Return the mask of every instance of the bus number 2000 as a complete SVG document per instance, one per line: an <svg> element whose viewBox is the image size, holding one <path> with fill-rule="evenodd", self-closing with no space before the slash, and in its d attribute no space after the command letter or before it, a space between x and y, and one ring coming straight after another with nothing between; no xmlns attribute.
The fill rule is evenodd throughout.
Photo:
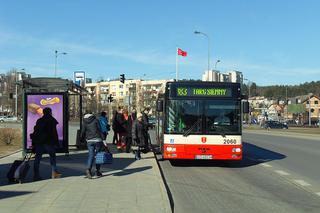
<svg viewBox="0 0 320 213"><path fill-rule="evenodd" d="M236 139L224 139L224 144L236 144Z"/></svg>

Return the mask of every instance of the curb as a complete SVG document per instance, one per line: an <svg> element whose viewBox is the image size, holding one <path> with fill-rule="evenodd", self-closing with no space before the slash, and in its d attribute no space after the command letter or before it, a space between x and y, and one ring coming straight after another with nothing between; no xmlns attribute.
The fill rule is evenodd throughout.
<svg viewBox="0 0 320 213"><path fill-rule="evenodd" d="M20 150L17 150L11 153L7 154L3 156L0 156L0 159L8 157L22 151L22 149L18 149Z"/></svg>
<svg viewBox="0 0 320 213"><path fill-rule="evenodd" d="M166 204L165 208L165 212L174 212L172 202L172 197L168 186L165 179L163 172L157 159L156 153L153 152L154 156L154 160L155 160L157 165L155 168L157 169L156 174L159 180L160 188L161 188L161 192L163 199Z"/></svg>

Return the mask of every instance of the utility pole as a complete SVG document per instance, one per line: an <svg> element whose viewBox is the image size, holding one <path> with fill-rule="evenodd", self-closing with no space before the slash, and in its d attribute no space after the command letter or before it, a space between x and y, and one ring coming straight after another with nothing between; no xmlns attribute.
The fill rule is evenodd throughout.
<svg viewBox="0 0 320 213"><path fill-rule="evenodd" d="M311 96L309 93L309 128L311 125L311 105L310 96Z"/></svg>
<svg viewBox="0 0 320 213"><path fill-rule="evenodd" d="M288 87L286 84L286 122L288 119L288 90L287 92Z"/></svg>
<svg viewBox="0 0 320 213"><path fill-rule="evenodd" d="M17 71L15 71L15 117L18 117L17 108L18 110L18 104L17 97L18 99L17 95L18 93L18 89L17 85L18 87L17 82Z"/></svg>

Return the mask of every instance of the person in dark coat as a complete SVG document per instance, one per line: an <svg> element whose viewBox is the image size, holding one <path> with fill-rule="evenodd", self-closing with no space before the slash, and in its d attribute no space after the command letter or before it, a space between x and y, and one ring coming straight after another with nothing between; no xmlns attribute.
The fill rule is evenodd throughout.
<svg viewBox="0 0 320 213"><path fill-rule="evenodd" d="M120 151L122 151L122 149L125 145L126 127L126 120L124 115L123 110L120 106L116 118L116 123L118 124L117 128L118 134L118 138L119 140L117 144L117 149Z"/></svg>
<svg viewBox="0 0 320 213"><path fill-rule="evenodd" d="M149 123L149 119L148 115L150 111L150 109L151 108L147 107L143 110L142 115L142 122L144 123L144 127L147 134L146 138L146 142L144 147L143 152L146 153L150 151L149 146L149 133L148 133L150 125Z"/></svg>
<svg viewBox="0 0 320 213"><path fill-rule="evenodd" d="M132 140L133 140L136 145L137 143L138 148L135 154L135 158L138 160L142 159L141 158L141 149L144 148L147 143L148 143L147 138L147 134L148 134L146 130L145 125L143 121L143 117L141 113L139 113L137 114L137 118L134 122L132 128Z"/></svg>
<svg viewBox="0 0 320 213"><path fill-rule="evenodd" d="M117 114L118 114L117 110L115 110L113 111L112 122L112 127L114 135L113 136L112 144L118 144L119 140L118 135L118 131L119 125L117 121Z"/></svg>
<svg viewBox="0 0 320 213"><path fill-rule="evenodd" d="M57 171L56 160L56 155L55 146L58 146L59 144L57 129L56 127L58 123L56 119L52 116L52 112L51 108L43 108L43 116L37 120L36 124L34 128L34 132L30 136L32 140L32 145L35 152L34 169L34 175L33 177L34 181L41 180L40 171L39 173L40 162L42 158L42 155L46 152L50 155L50 162L52 170L52 178L59 178L62 174Z"/></svg>
<svg viewBox="0 0 320 213"><path fill-rule="evenodd" d="M86 173L87 178L91 179L93 175L91 171L92 167L95 157L98 152L104 151L103 137L104 137L100 127L98 119L92 114L88 113L84 115L83 123L83 127L81 131L81 137L85 139L87 141L88 153L88 157ZM96 174L99 178L102 174L100 170L100 164L96 164Z"/></svg>

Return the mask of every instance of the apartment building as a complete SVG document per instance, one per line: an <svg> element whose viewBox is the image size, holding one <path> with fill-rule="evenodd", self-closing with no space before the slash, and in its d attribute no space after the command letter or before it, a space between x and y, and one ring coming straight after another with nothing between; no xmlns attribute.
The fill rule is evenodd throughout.
<svg viewBox="0 0 320 213"><path fill-rule="evenodd" d="M89 101L96 102L96 106L92 102L91 106L93 111L109 110L110 108L114 109L120 106L125 106L130 110L135 109L139 111L143 109L144 107L149 106L154 109L156 102L157 94L164 90L165 85L168 80L148 80L132 79L127 79L123 84L119 80L115 80L99 82L95 83L87 83L85 86L90 95L88 102ZM108 99L110 94L113 98L113 102L109 104Z"/></svg>
<svg viewBox="0 0 320 213"><path fill-rule="evenodd" d="M242 72L238 71L229 71L225 73L221 73L220 71L216 70L206 70L202 76L202 81L222 82L232 82L241 83L242 85L243 80L243 76Z"/></svg>
<svg viewBox="0 0 320 213"><path fill-rule="evenodd" d="M31 75L24 72L18 72L17 70L13 70L5 74L0 74L0 114L14 114L15 112L15 100L17 97L17 113L18 115L22 114L22 92L21 85L18 83L25 79L31 78ZM15 83L17 82L18 84Z"/></svg>

